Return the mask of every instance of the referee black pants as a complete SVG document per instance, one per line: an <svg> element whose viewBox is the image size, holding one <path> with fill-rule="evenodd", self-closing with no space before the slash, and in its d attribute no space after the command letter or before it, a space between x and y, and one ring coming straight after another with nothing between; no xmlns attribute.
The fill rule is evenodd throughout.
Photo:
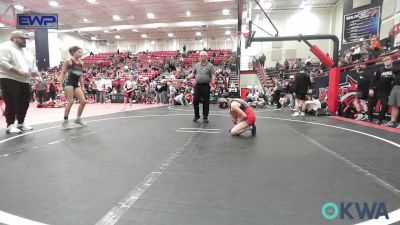
<svg viewBox="0 0 400 225"><path fill-rule="evenodd" d="M195 113L195 117L200 117L199 108L200 99L202 99L203 105L203 116L204 118L208 118L209 110L210 90L210 86L207 82L207 84L196 84L194 88L193 104Z"/></svg>
<svg viewBox="0 0 400 225"><path fill-rule="evenodd" d="M16 81L11 79L1 78L0 81L2 92L3 97L5 104L5 114L7 125L7 127L14 123L17 118L18 124L24 123L25 118L29 105L31 93L31 89L30 84Z"/></svg>

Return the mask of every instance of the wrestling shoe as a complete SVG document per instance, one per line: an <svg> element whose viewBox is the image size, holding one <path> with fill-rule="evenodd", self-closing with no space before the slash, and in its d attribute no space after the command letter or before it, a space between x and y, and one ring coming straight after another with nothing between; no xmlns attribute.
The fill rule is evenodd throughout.
<svg viewBox="0 0 400 225"><path fill-rule="evenodd" d="M395 128L393 127L395 127L395 122L389 121L388 123L384 124L384 126L391 127Z"/></svg>
<svg viewBox="0 0 400 225"><path fill-rule="evenodd" d="M22 131L28 131L33 130L33 127L30 126L24 123L22 124L18 124L17 127L19 129Z"/></svg>
<svg viewBox="0 0 400 225"><path fill-rule="evenodd" d="M251 135L254 136L256 135L256 128L255 124L251 126Z"/></svg>
<svg viewBox="0 0 400 225"><path fill-rule="evenodd" d="M76 119L74 122L74 123L85 127L86 125L87 127L87 123L84 122L80 119Z"/></svg>
<svg viewBox="0 0 400 225"><path fill-rule="evenodd" d="M72 129L73 127L68 121L64 121L61 126L63 129Z"/></svg>
<svg viewBox="0 0 400 225"><path fill-rule="evenodd" d="M369 120L368 115L365 114L361 120L362 121L368 121Z"/></svg>
<svg viewBox="0 0 400 225"><path fill-rule="evenodd" d="M15 124L11 124L13 125L9 125L6 130L6 133L11 134L20 134L22 131L20 129L19 130Z"/></svg>
<svg viewBox="0 0 400 225"><path fill-rule="evenodd" d="M300 115L299 112L296 112L291 115L293 117L298 117Z"/></svg>
<svg viewBox="0 0 400 225"><path fill-rule="evenodd" d="M364 115L362 114L358 114L357 118L354 119L357 121L359 121L363 119L364 117Z"/></svg>

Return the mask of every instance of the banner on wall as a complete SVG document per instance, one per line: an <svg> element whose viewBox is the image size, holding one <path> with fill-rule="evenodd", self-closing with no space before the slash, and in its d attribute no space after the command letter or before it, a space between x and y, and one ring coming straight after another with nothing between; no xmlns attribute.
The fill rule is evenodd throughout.
<svg viewBox="0 0 400 225"><path fill-rule="evenodd" d="M341 52L343 52L358 44L362 44L364 42L369 42L371 37L375 35L379 36L380 32L381 14L383 0L374 0L370 2L370 4L354 7L354 1L350 0L345 0L347 1L343 1L343 15L341 41Z"/></svg>
<svg viewBox="0 0 400 225"><path fill-rule="evenodd" d="M379 35L380 21L380 8L378 5L377 7L373 7L356 12L344 15L343 28L343 42L347 44L354 43L367 40L373 35Z"/></svg>

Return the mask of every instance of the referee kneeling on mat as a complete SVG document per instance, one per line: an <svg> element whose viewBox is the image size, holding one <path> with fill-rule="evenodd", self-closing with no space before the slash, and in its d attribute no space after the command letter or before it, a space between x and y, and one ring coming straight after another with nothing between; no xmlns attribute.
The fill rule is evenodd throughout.
<svg viewBox="0 0 400 225"><path fill-rule="evenodd" d="M200 62L196 64L192 71L192 72L189 76L190 79L195 78L196 82L194 89L194 96L193 103L195 116L192 122L196 122L200 117L199 108L200 98L203 102L203 115L204 123L208 123L209 106L210 94L210 84L215 85L216 76L214 66L208 62L208 53L204 51L200 51Z"/></svg>

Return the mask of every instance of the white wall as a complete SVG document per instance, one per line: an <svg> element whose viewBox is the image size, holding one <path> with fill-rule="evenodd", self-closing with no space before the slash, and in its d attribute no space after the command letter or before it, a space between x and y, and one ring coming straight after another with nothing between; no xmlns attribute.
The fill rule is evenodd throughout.
<svg viewBox="0 0 400 225"><path fill-rule="evenodd" d="M236 42L231 39L228 42L226 37L222 37L213 39L209 38L203 38L203 41L195 40L191 39L169 38L171 39L154 40L156 44L152 44L153 40L149 39L142 39L135 41L116 40L109 45L103 46L97 46L97 53L106 52L114 52L118 49L121 51L129 50L133 52L150 50L148 51L171 51L182 50L184 44L185 46L186 44L187 50L199 50L205 47L215 49L231 49L235 50L236 46Z"/></svg>
<svg viewBox="0 0 400 225"><path fill-rule="evenodd" d="M311 11L306 11L301 9L297 10L282 11L269 13L271 18L279 32L279 36L293 36L301 34L305 35L322 34L328 34L332 33L332 28L330 25L334 17L331 15L333 8L328 9L311 9ZM282 61L286 58L294 58L286 54L287 50L296 52L294 59L295 58L305 58L309 56L314 56L309 51L309 47L304 43L300 43L296 41L287 41L289 42L275 43L273 48L272 42L253 43L249 49L243 51L243 61L248 55L250 60L252 56L258 56L263 53L267 56L266 66L270 67L275 66L277 61ZM253 22L267 31L272 34L276 34L272 26L264 16L260 14L261 15L253 15ZM328 40L321 40L319 41L309 41L313 44L316 44L323 51L331 53L330 46L331 45ZM253 27L253 31L257 31L255 37L265 37L269 35L254 26ZM272 49L276 52L280 52L282 55L281 60L273 60L272 53ZM244 37L242 40L242 49L244 49Z"/></svg>
<svg viewBox="0 0 400 225"><path fill-rule="evenodd" d="M390 29L394 26L395 22L395 18L396 14L398 16L400 12L396 12L396 5L400 4L400 0L384 0L382 7L381 21L380 34L380 39L388 38ZM334 33L338 37L341 44L341 38L343 26L342 22L343 18L343 1L345 1L346 0L341 0L334 9L334 21L333 19Z"/></svg>
<svg viewBox="0 0 400 225"><path fill-rule="evenodd" d="M381 20L382 18L380 34L380 39L383 39L389 37L389 33L390 31L397 22L400 15L400 13L397 9L398 9L400 5L400 1L398 0L384 0L382 8L382 15Z"/></svg>
<svg viewBox="0 0 400 225"><path fill-rule="evenodd" d="M255 85L259 88L262 87L262 86L258 77L256 74L241 74L240 77L240 88L247 88L249 86Z"/></svg>
<svg viewBox="0 0 400 225"><path fill-rule="evenodd" d="M332 20L334 29L333 32L339 39L339 43L341 44L342 38L343 20L343 1L340 1L338 5L335 7L333 11L334 19Z"/></svg>
<svg viewBox="0 0 400 225"><path fill-rule="evenodd" d="M0 29L0 43L2 43L10 40L10 38L11 32L14 30L6 29Z"/></svg>
<svg viewBox="0 0 400 225"><path fill-rule="evenodd" d="M57 66L61 63L60 62L70 57L68 50L71 47L76 45L82 48L86 56L91 52L89 51L97 52L97 46L95 41L87 40L61 33L57 33L49 32L49 49L50 63L50 67Z"/></svg>

